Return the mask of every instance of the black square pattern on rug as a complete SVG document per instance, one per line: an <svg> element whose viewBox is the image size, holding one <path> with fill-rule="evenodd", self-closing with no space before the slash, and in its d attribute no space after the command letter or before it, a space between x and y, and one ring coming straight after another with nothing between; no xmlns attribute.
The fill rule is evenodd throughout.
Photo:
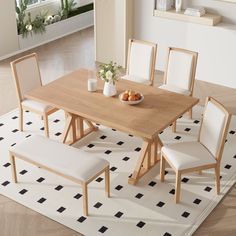
<svg viewBox="0 0 236 236"><path fill-rule="evenodd" d="M107 227L103 226L98 230L100 233L104 233L109 229Z"/></svg>
<svg viewBox="0 0 236 236"><path fill-rule="evenodd" d="M141 149L142 148L138 147L136 148L135 149L136 153L137 152L141 151Z"/></svg>
<svg viewBox="0 0 236 236"><path fill-rule="evenodd" d="M180 140L181 138L181 136L176 136L175 138L176 140Z"/></svg>
<svg viewBox="0 0 236 236"><path fill-rule="evenodd" d="M170 233L166 232L163 236L172 236Z"/></svg>
<svg viewBox="0 0 236 236"><path fill-rule="evenodd" d="M74 198L76 199L80 199L82 196L83 195L79 193L75 195Z"/></svg>
<svg viewBox="0 0 236 236"><path fill-rule="evenodd" d="M65 211L67 209L65 207L61 207L57 209L57 212L61 213Z"/></svg>
<svg viewBox="0 0 236 236"><path fill-rule="evenodd" d="M0 137L0 141L1 141L5 138L2 137Z"/></svg>
<svg viewBox="0 0 236 236"><path fill-rule="evenodd" d="M19 192L22 196L23 195L27 192L29 191L25 189L23 189Z"/></svg>
<svg viewBox="0 0 236 236"><path fill-rule="evenodd" d="M0 123L0 127L4 125L3 123Z"/></svg>
<svg viewBox="0 0 236 236"><path fill-rule="evenodd" d="M58 185L59 186L55 187L55 190L60 191L63 187L64 186Z"/></svg>
<svg viewBox="0 0 236 236"><path fill-rule="evenodd" d="M119 191L123 188L123 186L119 185L118 185L114 188Z"/></svg>
<svg viewBox="0 0 236 236"><path fill-rule="evenodd" d="M233 158L236 159L236 155L234 155Z"/></svg>
<svg viewBox="0 0 236 236"><path fill-rule="evenodd" d="M130 158L126 156L127 157L125 157L121 160L128 161Z"/></svg>
<svg viewBox="0 0 236 236"><path fill-rule="evenodd" d="M11 130L13 131L11 132L15 133L19 131L18 129Z"/></svg>
<svg viewBox="0 0 236 236"><path fill-rule="evenodd" d="M143 228L146 223L142 221L141 221L139 222L138 222L136 226L140 228Z"/></svg>
<svg viewBox="0 0 236 236"><path fill-rule="evenodd" d="M27 125L31 125L33 123L30 121L25 124Z"/></svg>
<svg viewBox="0 0 236 236"><path fill-rule="evenodd" d="M164 175L167 175L168 173L168 171L165 171Z"/></svg>
<svg viewBox="0 0 236 236"><path fill-rule="evenodd" d="M100 182L104 180L103 179L102 177L98 177L96 180L96 182Z"/></svg>
<svg viewBox="0 0 236 236"><path fill-rule="evenodd" d="M135 196L135 198L140 199L143 197L143 194L139 193Z"/></svg>
<svg viewBox="0 0 236 236"><path fill-rule="evenodd" d="M223 167L226 169L230 169L232 166L228 164Z"/></svg>
<svg viewBox="0 0 236 236"><path fill-rule="evenodd" d="M11 146L15 146L16 144L17 143L13 143L12 145L11 143Z"/></svg>
<svg viewBox="0 0 236 236"><path fill-rule="evenodd" d="M107 138L107 136L103 135L99 138L102 139L103 139L103 140Z"/></svg>
<svg viewBox="0 0 236 236"><path fill-rule="evenodd" d="M54 136L59 136L63 133L60 132L58 132L54 134L56 135Z"/></svg>
<svg viewBox="0 0 236 236"><path fill-rule="evenodd" d="M87 145L88 148L92 148L96 145L92 144Z"/></svg>
<svg viewBox="0 0 236 236"><path fill-rule="evenodd" d="M24 137L27 138L31 137L31 134L30 134L26 136Z"/></svg>
<svg viewBox="0 0 236 236"><path fill-rule="evenodd" d="M199 205L201 202L201 200L197 198L192 202L195 204Z"/></svg>
<svg viewBox="0 0 236 236"><path fill-rule="evenodd" d="M180 215L185 218L189 217L190 213L185 211L185 212L182 213L184 214Z"/></svg>
<svg viewBox="0 0 236 236"><path fill-rule="evenodd" d="M110 168L111 169L109 170L115 172L113 171L117 170L117 167L114 167L114 166Z"/></svg>
<svg viewBox="0 0 236 236"><path fill-rule="evenodd" d="M61 121L58 119L56 119L52 122L57 123Z"/></svg>
<svg viewBox="0 0 236 236"><path fill-rule="evenodd" d="M36 180L36 181L40 183L44 181L46 179L42 177L40 177L40 178Z"/></svg>
<svg viewBox="0 0 236 236"><path fill-rule="evenodd" d="M192 129L190 128L185 128L184 132L185 131L188 132Z"/></svg>
<svg viewBox="0 0 236 236"><path fill-rule="evenodd" d="M40 198L37 202L42 204L42 203L46 201L46 199L42 197L43 198Z"/></svg>
<svg viewBox="0 0 236 236"><path fill-rule="evenodd" d="M117 130L113 128L112 131L116 131Z"/></svg>
<svg viewBox="0 0 236 236"><path fill-rule="evenodd" d="M182 180L182 182L186 183L190 180L189 179L184 177Z"/></svg>
<svg viewBox="0 0 236 236"><path fill-rule="evenodd" d="M11 183L8 181L6 181L2 183L2 187L3 185L4 187L8 185L9 184Z"/></svg>
<svg viewBox="0 0 236 236"><path fill-rule="evenodd" d="M107 150L106 149L105 154L109 155L109 154L113 152L111 150Z"/></svg>
<svg viewBox="0 0 236 236"><path fill-rule="evenodd" d="M40 130L44 131L44 127L41 127Z"/></svg>
<svg viewBox="0 0 236 236"><path fill-rule="evenodd" d="M175 194L175 189L172 189L172 191L171 189L169 193L173 195Z"/></svg>
<svg viewBox="0 0 236 236"><path fill-rule="evenodd" d="M160 201L156 204L156 206L161 207L162 207L166 204L164 202Z"/></svg>
<svg viewBox="0 0 236 236"><path fill-rule="evenodd" d="M194 123L197 124L201 121L198 120L195 120Z"/></svg>
<svg viewBox="0 0 236 236"><path fill-rule="evenodd" d="M209 192L213 189L210 187L206 187L204 190L208 192Z"/></svg>
<svg viewBox="0 0 236 236"><path fill-rule="evenodd" d="M120 145L120 146L124 144L124 142L120 141L116 144L119 145Z"/></svg>
<svg viewBox="0 0 236 236"><path fill-rule="evenodd" d="M232 134L235 134L235 131L232 130L228 133Z"/></svg>
<svg viewBox="0 0 236 236"><path fill-rule="evenodd" d="M19 174L23 175L27 173L29 171L25 170L21 170L23 171L19 172Z"/></svg>
<svg viewBox="0 0 236 236"><path fill-rule="evenodd" d="M114 216L118 218L122 218L120 217L125 213L123 213L119 211L114 215Z"/></svg>
<svg viewBox="0 0 236 236"><path fill-rule="evenodd" d="M12 119L17 119L18 117L17 116L13 116Z"/></svg>
<svg viewBox="0 0 236 236"><path fill-rule="evenodd" d="M149 186L154 187L156 184L156 182L152 181L149 183Z"/></svg>
<svg viewBox="0 0 236 236"><path fill-rule="evenodd" d="M83 216L81 216L77 221L81 223L83 223L87 218Z"/></svg>
<svg viewBox="0 0 236 236"><path fill-rule="evenodd" d="M9 163L6 163L2 166L7 167L8 167L12 164Z"/></svg>
<svg viewBox="0 0 236 236"><path fill-rule="evenodd" d="M98 209L99 208L103 205L102 203L98 202L93 206Z"/></svg>

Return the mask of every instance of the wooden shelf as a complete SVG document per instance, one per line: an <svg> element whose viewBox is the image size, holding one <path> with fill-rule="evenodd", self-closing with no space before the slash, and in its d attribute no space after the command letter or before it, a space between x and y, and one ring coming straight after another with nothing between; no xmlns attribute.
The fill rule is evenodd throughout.
<svg viewBox="0 0 236 236"><path fill-rule="evenodd" d="M219 15L207 13L203 16L199 17L195 16L184 15L184 11L178 12L175 11L175 9L171 9L173 10L166 11L154 10L154 16L176 20L188 22L200 24L205 25L213 26L221 22L221 16Z"/></svg>

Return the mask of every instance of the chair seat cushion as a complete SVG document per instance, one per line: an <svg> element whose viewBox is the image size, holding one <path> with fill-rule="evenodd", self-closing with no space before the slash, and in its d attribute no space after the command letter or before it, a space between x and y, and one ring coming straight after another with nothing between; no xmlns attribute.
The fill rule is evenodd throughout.
<svg viewBox="0 0 236 236"><path fill-rule="evenodd" d="M215 164L216 162L215 158L214 158L208 150L199 142L184 142L180 143L170 144L162 147L161 151L165 156L167 158L168 162L172 163L172 165L175 169L180 170L197 167L200 166L211 164Z"/></svg>
<svg viewBox="0 0 236 236"><path fill-rule="evenodd" d="M67 145L54 140L49 139L39 135L35 135L31 137L16 145L10 149L10 152L17 157L21 157L47 167L55 171L68 176L75 178L84 182L86 182L97 174L110 164L109 162L103 159L95 157L94 156L76 148Z"/></svg>
<svg viewBox="0 0 236 236"><path fill-rule="evenodd" d="M28 99L26 99L21 102L21 103L23 107L30 108L36 111L44 113L42 112L46 112L49 111L53 109L54 108L50 106L36 101Z"/></svg>
<svg viewBox="0 0 236 236"><path fill-rule="evenodd" d="M132 81L142 83L147 85L151 85L151 81L147 79L140 77L132 75L126 75L122 76L122 79L126 79Z"/></svg>
<svg viewBox="0 0 236 236"><path fill-rule="evenodd" d="M177 93L189 96L191 94L189 90L183 89L179 87L169 84L164 84L162 85L158 88L162 89Z"/></svg>

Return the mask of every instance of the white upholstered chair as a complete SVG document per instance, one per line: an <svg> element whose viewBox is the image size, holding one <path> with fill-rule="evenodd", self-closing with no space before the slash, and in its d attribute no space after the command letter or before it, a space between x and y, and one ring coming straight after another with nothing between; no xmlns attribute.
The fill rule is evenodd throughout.
<svg viewBox="0 0 236 236"><path fill-rule="evenodd" d="M127 58L126 75L122 77L125 79L150 85L153 85L155 68L157 46L156 44L144 41L132 39L130 39L129 42L128 54Z"/></svg>
<svg viewBox="0 0 236 236"><path fill-rule="evenodd" d="M205 169L214 168L215 172L216 186L216 191L218 195L220 191L220 164L224 147L226 136L227 134L231 116L225 108L218 102L214 98L209 97L206 101L205 110L203 116L198 138L198 141L192 142L184 142L167 145L162 147L161 152L161 163L160 174L161 182L164 182L165 162L166 160L176 173L175 201L177 204L180 199L180 195L181 175L190 172L198 171L200 172Z"/></svg>
<svg viewBox="0 0 236 236"><path fill-rule="evenodd" d="M159 88L185 95L190 96L192 96L193 92L195 78L197 62L198 57L198 53L196 52L191 51L183 49L170 47L168 52L168 56L166 68L164 75L164 84L161 86ZM173 124L172 129L174 133L176 130L176 120ZM189 115L191 119L192 117L192 108L189 112Z"/></svg>
<svg viewBox="0 0 236 236"><path fill-rule="evenodd" d="M17 92L19 107L19 128L21 132L23 129L23 111L28 110L36 113L43 117L44 123L45 134L48 138L49 134L48 121L48 115L56 111L57 109L39 102L32 100L24 98L25 93L29 91L38 87L42 86L42 84L38 62L36 53L31 54L27 55L16 60L11 62L11 66L13 75L15 82Z"/></svg>

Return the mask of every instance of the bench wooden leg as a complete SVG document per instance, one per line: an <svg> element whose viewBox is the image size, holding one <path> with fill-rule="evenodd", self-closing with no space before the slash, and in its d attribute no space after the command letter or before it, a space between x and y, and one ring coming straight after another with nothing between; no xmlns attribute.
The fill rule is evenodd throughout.
<svg viewBox="0 0 236 236"><path fill-rule="evenodd" d="M109 165L105 170L105 189L106 195L109 199L110 195L110 171L109 173L110 169L109 171Z"/></svg>
<svg viewBox="0 0 236 236"><path fill-rule="evenodd" d="M83 193L83 212L85 216L88 216L88 192L87 183L83 183L82 185Z"/></svg>
<svg viewBox="0 0 236 236"><path fill-rule="evenodd" d="M176 132L176 125L177 121L174 121L172 125L172 132L176 133L174 132Z"/></svg>
<svg viewBox="0 0 236 236"><path fill-rule="evenodd" d="M49 129L48 122L48 118L47 114L45 114L43 115L44 125L45 133L46 137L49 137Z"/></svg>
<svg viewBox="0 0 236 236"><path fill-rule="evenodd" d="M23 110L20 106L19 108L19 130L22 131L23 131Z"/></svg>
<svg viewBox="0 0 236 236"><path fill-rule="evenodd" d="M17 180L17 174L16 170L15 157L14 156L10 154L10 160L11 164L12 176L13 182L15 183L19 182Z"/></svg>

